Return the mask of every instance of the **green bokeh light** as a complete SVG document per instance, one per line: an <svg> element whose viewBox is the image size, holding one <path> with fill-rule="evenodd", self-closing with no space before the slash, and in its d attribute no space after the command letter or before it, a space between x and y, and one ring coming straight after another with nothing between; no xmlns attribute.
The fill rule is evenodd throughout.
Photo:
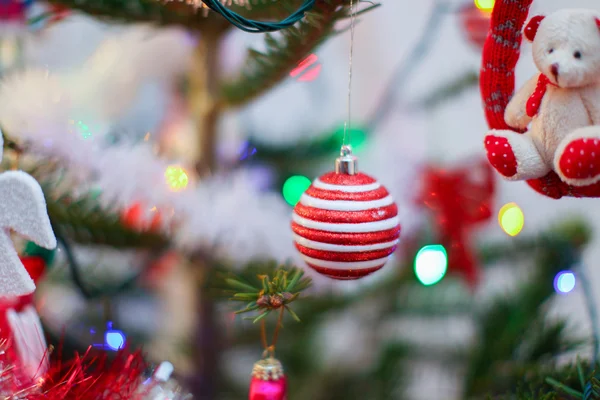
<svg viewBox="0 0 600 400"><path fill-rule="evenodd" d="M353 150L359 150L366 143L367 135L366 130L361 127L351 127L347 133L347 137L348 141L352 146ZM340 128L335 131L335 137L338 142L342 141L344 134L344 128L343 124Z"/></svg>
<svg viewBox="0 0 600 400"><path fill-rule="evenodd" d="M172 165L167 167L165 174L166 181L170 189L175 192L185 189L188 186L189 180L188 174L183 167L176 165Z"/></svg>
<svg viewBox="0 0 600 400"><path fill-rule="evenodd" d="M414 269L417 278L424 286L430 286L435 284L442 280L447 271L448 261L446 249L441 245L427 245L420 249L415 258Z"/></svg>
<svg viewBox="0 0 600 400"><path fill-rule="evenodd" d="M475 0L474 2L476 7L481 10L491 12L493 9L495 4L495 0Z"/></svg>
<svg viewBox="0 0 600 400"><path fill-rule="evenodd" d="M307 177L299 175L295 175L288 178L285 182L282 189L282 193L284 198L287 203L293 206L297 204L300 199L301 195L306 191L311 184L311 181Z"/></svg>

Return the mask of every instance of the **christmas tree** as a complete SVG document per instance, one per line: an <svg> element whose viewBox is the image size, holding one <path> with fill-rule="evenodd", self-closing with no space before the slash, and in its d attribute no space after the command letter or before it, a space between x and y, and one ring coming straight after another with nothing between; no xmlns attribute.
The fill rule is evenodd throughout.
<svg viewBox="0 0 600 400"><path fill-rule="evenodd" d="M515 1L433 1L416 5L357 2L356 0L271 0L267 1L50 0L50 3L8 2L0 17L9 30L1 33L0 127L4 136L5 229L12 232L14 246L5 240L1 287L4 303L0 338L0 392L6 398L55 399L600 399L596 358L600 348L592 275L585 274L594 223L579 205L576 214L530 225L542 196L518 183L500 184L481 147L486 127L477 85L486 101L486 64L496 52L485 51L481 78L479 68L484 44L489 49L502 17L515 24L515 32L521 32L531 0L518 1L519 19L502 8ZM556 300L582 293L582 302L574 306L591 326L591 332L575 329L567 315L554 312ZM452 46L451 56L462 62L434 60L441 47ZM77 57L67 63L61 45L78 49ZM514 67L498 62L497 70L514 79ZM503 115L506 104L492 96ZM461 147L454 158L447 149ZM466 107L468 118L457 116Z"/></svg>

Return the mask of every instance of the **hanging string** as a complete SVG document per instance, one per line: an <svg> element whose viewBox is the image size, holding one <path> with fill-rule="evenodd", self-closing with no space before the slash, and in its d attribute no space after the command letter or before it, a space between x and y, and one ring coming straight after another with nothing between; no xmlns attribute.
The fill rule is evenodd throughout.
<svg viewBox="0 0 600 400"><path fill-rule="evenodd" d="M252 33L261 33L278 31L290 27L305 17L305 13L312 9L315 4L315 0L305 0L298 10L297 10L283 20L278 22L264 22L247 19L229 9L219 0L202 0L202 3L215 12L219 14L236 27L244 31Z"/></svg>
<svg viewBox="0 0 600 400"><path fill-rule="evenodd" d="M354 29L356 14L354 8L354 1L350 0L350 40L349 63L348 84L347 107L347 119L344 125L344 132L342 141L341 156L346 156L352 153L350 142L351 138L351 104L352 82L353 60L354 36Z"/></svg>
<svg viewBox="0 0 600 400"><path fill-rule="evenodd" d="M275 355L275 350L277 343L280 331L282 327L285 308L280 306L279 316L275 328L272 341L270 345L268 344L267 337L266 323L265 319L262 319L261 324L260 333L261 331L261 342L264 349L263 354L263 358L266 358L267 356L274 357Z"/></svg>

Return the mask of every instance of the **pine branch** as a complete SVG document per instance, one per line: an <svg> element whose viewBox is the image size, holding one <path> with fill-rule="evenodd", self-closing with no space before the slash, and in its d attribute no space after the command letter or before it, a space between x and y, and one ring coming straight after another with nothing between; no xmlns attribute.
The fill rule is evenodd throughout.
<svg viewBox="0 0 600 400"><path fill-rule="evenodd" d="M499 298L477 318L480 342L472 355L466 381L466 392L470 395L482 395L492 390L501 393L515 386L515 370L517 366L539 363L543 357L556 355L557 350L572 348L573 342L564 333L564 327L560 325L540 325L545 311L546 301L555 293L551 283L558 271L571 267L577 263L579 249L589 238L587 225L574 221L559 226L547 236L544 247L540 247L536 255L536 269L530 280L524 283L510 296ZM522 346L529 341L530 345L528 350ZM534 339L530 335L539 336Z"/></svg>
<svg viewBox="0 0 600 400"><path fill-rule="evenodd" d="M230 25L222 17L211 11L206 17L193 5L181 1L165 2L158 0L49 0L50 3L77 10L95 17L121 22L147 22L159 25L173 25L182 26L188 29L196 31L204 27Z"/></svg>
<svg viewBox="0 0 600 400"><path fill-rule="evenodd" d="M292 28L282 31L279 40L272 34L265 34L266 52L250 49L244 63L245 67L240 76L233 80L224 82L222 87L223 105L227 107L234 107L243 105L267 92L283 79L297 64L322 43L334 32L335 23L348 17L349 8L345 6L349 4L349 0L323 0L317 2L313 11L307 14L304 20Z"/></svg>
<svg viewBox="0 0 600 400"><path fill-rule="evenodd" d="M226 284L231 288L225 291L230 296L233 301L243 302L247 303L244 308L237 311L236 314L242 314L250 312L259 312L252 318L255 323L267 317L270 312L276 310L285 309L291 315L293 319L299 322L300 320L296 313L290 308L290 304L296 300L304 290L310 287L312 281L308 278L305 278L303 270L298 268L275 268L275 270L272 265L267 267L267 271L250 279L246 279L243 277L235 277L231 276L225 279Z"/></svg>
<svg viewBox="0 0 600 400"><path fill-rule="evenodd" d="M567 321L563 320L553 321L546 321L544 316L540 316L532 325L527 334L516 355L517 357L525 362L534 362L547 360L551 360L562 354L576 350L583 345L586 341L574 337L568 328Z"/></svg>
<svg viewBox="0 0 600 400"><path fill-rule="evenodd" d="M54 228L63 235L78 243L83 244L108 245L117 248L164 248L168 243L167 239L158 234L146 232L140 232L124 227L120 221L118 216L108 213L100 208L93 200L87 199L71 202L64 198L56 199L46 195L48 212ZM45 189L45 193L50 192Z"/></svg>
<svg viewBox="0 0 600 400"><path fill-rule="evenodd" d="M188 3L184 0L49 0L50 3L77 10L95 17L122 22L147 22L159 25L171 25L182 26L191 30L198 30L211 25L227 26L230 24L223 18L214 12L210 11L205 15L205 10L199 9L192 2ZM245 18L259 20L282 20L299 7L303 0L284 0L262 1L252 0L250 5L246 7L233 4L229 8Z"/></svg>
<svg viewBox="0 0 600 400"><path fill-rule="evenodd" d="M525 369L521 369L521 376L514 392L503 396L493 397L498 399L537 400L590 400L600 398L600 383L597 378L597 373L586 366L590 363L582 363L578 360L575 364L571 364L558 368L554 366L529 366Z"/></svg>

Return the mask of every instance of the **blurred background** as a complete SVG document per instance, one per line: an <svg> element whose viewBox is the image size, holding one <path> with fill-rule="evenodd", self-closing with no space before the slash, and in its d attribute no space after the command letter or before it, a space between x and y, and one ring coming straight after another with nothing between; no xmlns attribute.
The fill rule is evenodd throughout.
<svg viewBox="0 0 600 400"><path fill-rule="evenodd" d="M57 3L75 9L59 11L44 3L26 4L29 19L51 10L51 16L27 24L8 16L0 26L0 62L6 84L0 94L0 123L5 131L5 165L14 161L13 149L20 149L20 167L36 176L44 190L59 242L56 252L45 252L23 243L22 257L44 255L45 275L38 282L36 304L50 342L64 340L65 352L95 346L111 352L125 346L142 347L151 362L172 361L178 378L199 399L245 399L253 364L262 354L258 325L233 314L237 307L222 296L223 277L233 274L250 278L271 270L270 262L291 263L303 268L314 282L295 304L300 323L286 317L276 350L289 378L289 399L395 399L538 398L517 396L515 389L540 383L532 376L547 376L579 357L587 360L593 355L593 323L589 312L600 305L599 241L600 210L595 199L548 199L521 182L504 182L486 166L481 140L487 131L478 84L481 51L489 23L489 4L467 0L387 1L358 17L354 36L351 141L363 171L384 183L398 204L402 227L400 247L382 271L358 281L334 282L310 270L295 251L289 223L293 207L313 179L334 167L346 119L350 35L347 15L327 21L322 44L293 47L292 38L276 32L269 39L224 25L218 16L198 10L192 23L152 25L123 5L89 0ZM564 8L600 8L594 0L546 0L533 3L530 15L545 14ZM529 44L524 43L516 78L519 86L536 72ZM285 6L276 1L251 4L252 9L280 15ZM43 102L58 86L67 94L51 106ZM214 109L211 96L221 87L225 105ZM247 55L249 47L266 54L262 59ZM24 69L33 72L16 80L14 73ZM47 71L56 81L43 80L41 71ZM69 135L59 133L68 119ZM74 141L72 131L87 139Z"/></svg>

